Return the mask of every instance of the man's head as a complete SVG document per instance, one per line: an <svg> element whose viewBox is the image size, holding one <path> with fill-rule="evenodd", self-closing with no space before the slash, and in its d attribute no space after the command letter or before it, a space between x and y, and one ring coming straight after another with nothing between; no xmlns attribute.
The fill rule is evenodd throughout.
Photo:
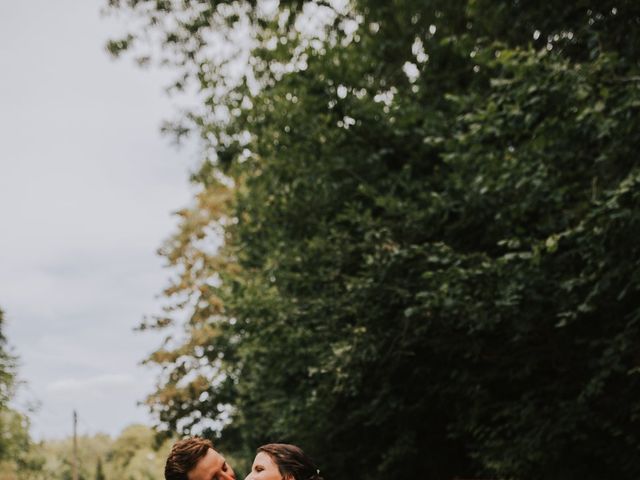
<svg viewBox="0 0 640 480"><path fill-rule="evenodd" d="M224 458L221 454L214 450L211 441L197 437L191 437L179 441L174 444L170 452L165 465L165 480L235 480L235 475L231 466L227 464Z"/></svg>

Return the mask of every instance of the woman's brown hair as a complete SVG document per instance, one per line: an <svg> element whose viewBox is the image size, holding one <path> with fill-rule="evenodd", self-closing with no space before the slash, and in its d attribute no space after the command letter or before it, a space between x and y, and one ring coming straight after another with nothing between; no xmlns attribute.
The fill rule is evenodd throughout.
<svg viewBox="0 0 640 480"><path fill-rule="evenodd" d="M270 457L277 466L280 473L285 480L323 480L317 467L310 457L305 454L302 449L294 445L273 443L259 447L256 452L263 452L270 456Z"/></svg>

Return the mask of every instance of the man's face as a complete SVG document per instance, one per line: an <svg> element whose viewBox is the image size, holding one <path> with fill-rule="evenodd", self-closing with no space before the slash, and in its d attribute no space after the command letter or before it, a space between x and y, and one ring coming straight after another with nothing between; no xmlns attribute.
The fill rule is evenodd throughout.
<svg viewBox="0 0 640 480"><path fill-rule="evenodd" d="M205 455L197 462L194 468L187 473L188 480L235 480L235 475L231 466L227 464L223 456L219 453L212 449L209 449Z"/></svg>

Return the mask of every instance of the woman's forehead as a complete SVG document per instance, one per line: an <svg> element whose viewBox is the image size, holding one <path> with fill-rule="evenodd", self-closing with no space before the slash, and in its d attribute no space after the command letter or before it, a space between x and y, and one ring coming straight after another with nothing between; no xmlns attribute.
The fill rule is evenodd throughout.
<svg viewBox="0 0 640 480"><path fill-rule="evenodd" d="M261 451L256 454L256 456L254 460L254 465L255 463L268 464L274 464L275 466L275 463L270 455L264 452Z"/></svg>

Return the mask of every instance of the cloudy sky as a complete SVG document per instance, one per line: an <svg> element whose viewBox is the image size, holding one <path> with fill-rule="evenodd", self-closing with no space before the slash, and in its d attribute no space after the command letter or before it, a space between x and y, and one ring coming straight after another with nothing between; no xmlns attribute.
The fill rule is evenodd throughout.
<svg viewBox="0 0 640 480"><path fill-rule="evenodd" d="M116 435L124 426L136 421L149 422L145 409L136 405L153 388L154 372L138 364L160 342L157 336L131 331L144 315L158 311L160 302L156 297L170 275L154 252L177 224L171 213L189 202L188 172L196 160L194 149L177 150L159 132L160 121L173 115L173 101L165 95L166 74L138 69L131 60L113 61L104 51L104 42L115 30L117 21L101 18L100 9L105 0L32 0L0 3L0 306L6 313L5 333L20 359L20 377L27 383L16 403L20 407L37 400L41 406L33 418L32 432L36 438L64 437L72 432L72 409L78 409L80 433L104 432Z"/></svg>

